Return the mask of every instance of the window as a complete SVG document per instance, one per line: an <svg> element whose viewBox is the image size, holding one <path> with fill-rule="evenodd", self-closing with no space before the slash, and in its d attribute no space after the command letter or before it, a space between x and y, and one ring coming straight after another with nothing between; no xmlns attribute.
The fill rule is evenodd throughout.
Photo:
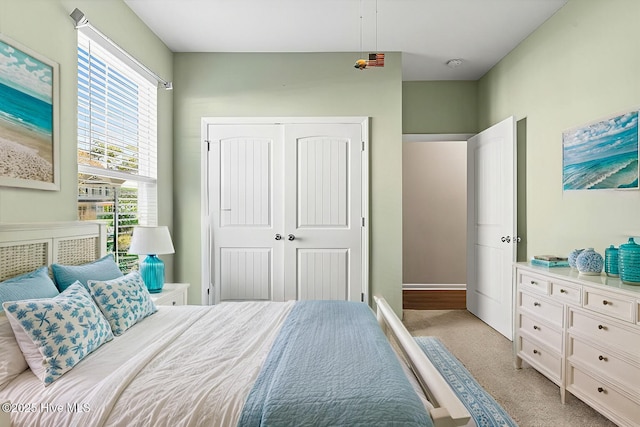
<svg viewBox="0 0 640 427"><path fill-rule="evenodd" d="M127 254L134 225L157 225L157 84L151 82L111 51L82 33L78 32L78 197L78 214L80 220L99 220L107 222L108 234L108 251L113 253L122 270L129 271L135 264L137 256Z"/></svg>

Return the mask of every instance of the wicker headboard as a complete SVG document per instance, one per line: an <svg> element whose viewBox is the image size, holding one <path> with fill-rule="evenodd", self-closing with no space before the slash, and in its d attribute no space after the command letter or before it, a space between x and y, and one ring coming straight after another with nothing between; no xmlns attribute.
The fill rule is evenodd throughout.
<svg viewBox="0 0 640 427"><path fill-rule="evenodd" d="M41 223L21 224L0 224L0 281L32 271L44 265L49 266L53 263L57 263L69 265L77 265L96 260L106 254L106 226L97 222L72 222Z"/></svg>

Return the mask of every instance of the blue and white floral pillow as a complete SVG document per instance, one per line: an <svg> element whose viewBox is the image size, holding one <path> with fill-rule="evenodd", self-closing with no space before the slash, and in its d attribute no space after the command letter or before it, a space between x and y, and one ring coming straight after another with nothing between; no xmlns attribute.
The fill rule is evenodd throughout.
<svg viewBox="0 0 640 427"><path fill-rule="evenodd" d="M104 343L112 339L113 335L109 324L93 301L87 290L79 282L70 286L63 292L53 298L4 302L3 306L19 345L33 373L44 382L45 386L49 385L58 378L70 370L85 357Z"/></svg>
<svg viewBox="0 0 640 427"><path fill-rule="evenodd" d="M88 286L89 290L96 303L109 322L114 335L119 336L140 320L156 312L157 309L149 293L139 272L134 271L124 276L116 279L104 281L88 280Z"/></svg>

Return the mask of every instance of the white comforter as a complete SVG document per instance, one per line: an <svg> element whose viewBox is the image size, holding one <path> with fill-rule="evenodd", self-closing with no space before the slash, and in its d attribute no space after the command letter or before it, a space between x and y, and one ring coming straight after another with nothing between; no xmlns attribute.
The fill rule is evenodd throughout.
<svg viewBox="0 0 640 427"><path fill-rule="evenodd" d="M136 325L119 337L101 347L47 388L28 369L0 392L0 401L10 400L17 412L12 413L13 424L19 426L170 426L234 426L255 380L282 323L293 306L293 302L280 303L244 302L205 307L192 306L174 307L159 307L159 311Z"/></svg>

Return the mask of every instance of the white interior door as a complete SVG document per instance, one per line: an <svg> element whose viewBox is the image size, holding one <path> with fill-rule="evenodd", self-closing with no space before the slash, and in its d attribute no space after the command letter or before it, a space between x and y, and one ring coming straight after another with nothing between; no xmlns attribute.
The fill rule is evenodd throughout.
<svg viewBox="0 0 640 427"><path fill-rule="evenodd" d="M364 216L362 210L362 130L360 124L296 124L285 126L285 226L287 237L285 244L285 278L286 282L285 299L324 299L361 301L362 297L362 222Z"/></svg>
<svg viewBox="0 0 640 427"><path fill-rule="evenodd" d="M467 193L468 197L467 292L467 309L509 339L513 340L513 304L512 269L516 256L516 204L515 191L516 185L515 162L515 118L510 117L473 137L468 140L468 184Z"/></svg>
<svg viewBox="0 0 640 427"><path fill-rule="evenodd" d="M208 131L210 166L210 188L214 194L210 194L213 266L213 279L216 301L235 300L284 300L283 244L281 240L276 240L276 233L283 233L283 127L276 125L209 125Z"/></svg>
<svg viewBox="0 0 640 427"><path fill-rule="evenodd" d="M212 254L206 254L212 261L211 275L215 301L236 300L265 300L316 299L363 300L367 295L365 213L367 208L366 173L364 123L312 123L302 124L207 124L206 130L209 147L208 157L209 217L212 244L207 248Z"/></svg>

